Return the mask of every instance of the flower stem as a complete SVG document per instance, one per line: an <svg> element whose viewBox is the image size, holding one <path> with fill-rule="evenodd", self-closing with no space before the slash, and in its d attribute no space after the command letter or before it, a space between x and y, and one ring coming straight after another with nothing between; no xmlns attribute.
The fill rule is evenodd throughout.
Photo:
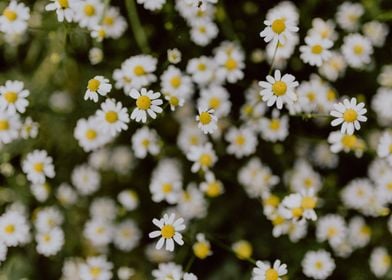
<svg viewBox="0 0 392 280"><path fill-rule="evenodd" d="M279 43L277 43L273 56L271 63L270 69L269 70L268 75L271 75L273 69L276 56L278 49Z"/></svg>
<svg viewBox="0 0 392 280"><path fill-rule="evenodd" d="M149 53L150 49L148 45L147 38L144 31L139 18L136 5L134 0L126 0L126 7L128 12L128 16L130 23L136 42L140 49L143 53Z"/></svg>

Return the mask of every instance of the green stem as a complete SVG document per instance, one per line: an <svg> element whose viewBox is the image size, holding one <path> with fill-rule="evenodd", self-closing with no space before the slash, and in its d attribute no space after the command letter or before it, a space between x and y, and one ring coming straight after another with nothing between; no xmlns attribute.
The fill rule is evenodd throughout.
<svg viewBox="0 0 392 280"><path fill-rule="evenodd" d="M217 19L219 22L223 32L225 36L229 38L231 40L239 41L239 39L236 33L235 32L231 21L227 14L223 1L223 0L218 1Z"/></svg>
<svg viewBox="0 0 392 280"><path fill-rule="evenodd" d="M277 43L273 56L271 63L270 69L269 70L268 75L271 75L273 69L276 56L278 49L279 43Z"/></svg>
<svg viewBox="0 0 392 280"><path fill-rule="evenodd" d="M187 264L185 267L184 271L186 272L190 272L189 271L195 259L195 255L192 253L192 255Z"/></svg>
<svg viewBox="0 0 392 280"><path fill-rule="evenodd" d="M150 51L145 33L141 24L137 11L135 0L126 0L126 7L128 12L128 16L130 23L136 42L143 53L149 53Z"/></svg>

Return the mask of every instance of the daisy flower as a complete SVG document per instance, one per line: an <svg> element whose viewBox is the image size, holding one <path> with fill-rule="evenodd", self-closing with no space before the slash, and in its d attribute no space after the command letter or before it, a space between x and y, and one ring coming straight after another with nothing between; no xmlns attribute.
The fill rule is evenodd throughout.
<svg viewBox="0 0 392 280"><path fill-rule="evenodd" d="M81 280L108 280L112 279L112 273L111 271L113 267L113 265L111 262L107 261L107 257L103 255L100 256L88 257L84 263L80 264L79 272L78 276L79 276Z"/></svg>
<svg viewBox="0 0 392 280"><path fill-rule="evenodd" d="M24 121L24 122L21 128L20 134L23 139L34 138L36 138L38 134L39 127L39 123L32 120L31 117L27 117Z"/></svg>
<svg viewBox="0 0 392 280"><path fill-rule="evenodd" d="M79 145L83 148L83 150L87 152L98 149L111 140L113 138L109 135L104 133L100 128L99 122L96 116L93 116L87 119L80 119L77 123L74 132L74 136L78 141Z"/></svg>
<svg viewBox="0 0 392 280"><path fill-rule="evenodd" d="M71 174L71 181L73 185L76 189L81 195L89 195L95 192L99 189L101 181L101 178L100 173L90 166L86 164L78 166L76 166L73 170Z"/></svg>
<svg viewBox="0 0 392 280"><path fill-rule="evenodd" d="M355 31L358 27L360 22L360 18L364 13L365 11L363 6L359 3L343 2L338 8L336 15L336 21L340 26L343 29L347 31L351 32Z"/></svg>
<svg viewBox="0 0 392 280"><path fill-rule="evenodd" d="M125 93L129 93L133 88L138 90L142 88L147 86L153 82L155 82L157 78L153 73L156 69L157 65L157 59L151 56L147 55L136 55L124 61L121 66L121 69L116 69L113 74L113 78L117 81L116 87L123 88Z"/></svg>
<svg viewBox="0 0 392 280"><path fill-rule="evenodd" d="M200 97L197 101L198 107L207 108L213 109L215 115L219 118L227 116L230 113L231 103L229 99L229 92L224 87L217 85L212 85L208 87L200 90Z"/></svg>
<svg viewBox="0 0 392 280"><path fill-rule="evenodd" d="M48 11L56 11L58 21L63 23L64 19L68 22L72 22L74 17L75 10L73 9L75 2L76 4L75 0L51 0L51 3L50 3L45 6L45 10Z"/></svg>
<svg viewBox="0 0 392 280"><path fill-rule="evenodd" d="M27 221L26 217L19 212L14 210L10 210L0 215L0 235L1 243L4 243L8 247L13 247L25 243L29 240L30 236L29 232L30 228Z"/></svg>
<svg viewBox="0 0 392 280"><path fill-rule="evenodd" d="M109 6L107 10L105 10L105 13L101 23L106 33L105 35L110 38L117 39L121 37L125 31L127 27L127 22L124 18L120 13L119 8L115 7Z"/></svg>
<svg viewBox="0 0 392 280"><path fill-rule="evenodd" d="M363 115L368 111L364 108L365 104L362 102L357 104L357 99L355 98L350 99L352 100L346 99L342 100L344 101L333 105L334 109L330 113L330 115L336 118L331 123L332 126L337 126L342 124L341 129L341 133L346 133L352 135L355 130L359 130L361 127L360 122L364 122L368 119Z"/></svg>
<svg viewBox="0 0 392 280"><path fill-rule="evenodd" d="M2 15L0 17L0 31L9 34L20 34L25 32L28 26L28 21L30 18L30 9L23 3L19 3L15 0L11 0L9 4L3 11Z"/></svg>
<svg viewBox="0 0 392 280"><path fill-rule="evenodd" d="M372 21L365 24L364 24L362 29L365 36L370 39L370 40L375 47L382 47L389 32L389 30L388 25L385 24L378 21Z"/></svg>
<svg viewBox="0 0 392 280"><path fill-rule="evenodd" d="M314 279L321 280L328 278L331 275L335 268L335 263L330 253L324 250L320 250L316 251L308 251L305 255L301 263L303 272L306 276Z"/></svg>
<svg viewBox="0 0 392 280"><path fill-rule="evenodd" d="M139 4L142 4L145 9L153 11L160 10L161 10L163 6L166 2L166 0L137 0L138 5Z"/></svg>
<svg viewBox="0 0 392 280"><path fill-rule="evenodd" d="M19 131L22 125L18 114L12 114L0 110L0 143L2 143L6 144L11 142L19 137Z"/></svg>
<svg viewBox="0 0 392 280"><path fill-rule="evenodd" d="M133 134L132 139L132 148L136 158L142 159L146 157L148 155L146 154L156 155L160 153L159 137L156 131L145 126L139 129Z"/></svg>
<svg viewBox="0 0 392 280"><path fill-rule="evenodd" d="M172 48L174 49L168 49L167 52L167 58L170 63L175 64L179 64L177 63L181 62L182 55L181 51L176 48Z"/></svg>
<svg viewBox="0 0 392 280"><path fill-rule="evenodd" d="M218 51L216 52L215 59L218 65L217 74L221 80L226 80L230 83L234 83L239 80L243 79L244 75L243 70L245 67L244 61L245 57L243 51L235 44L232 49L231 48L229 52L223 48L218 48Z"/></svg>
<svg viewBox="0 0 392 280"><path fill-rule="evenodd" d="M257 139L253 131L249 128L243 127L238 129L233 127L229 129L229 130L225 136L225 139L231 144L227 148L228 154L234 154L237 158L241 158L252 154L256 151Z"/></svg>
<svg viewBox="0 0 392 280"><path fill-rule="evenodd" d="M129 121L129 115L126 108L124 108L121 102L117 102L113 99L108 99L101 104L101 109L97 111L96 115L102 129L107 132L111 135L114 136L123 130L127 130Z"/></svg>
<svg viewBox="0 0 392 280"><path fill-rule="evenodd" d="M36 248L38 253L45 256L51 256L55 255L60 251L64 244L64 232L58 227L57 227L45 232L38 232L36 236L36 240L37 244Z"/></svg>
<svg viewBox="0 0 392 280"><path fill-rule="evenodd" d="M388 252L386 248L382 247L377 247L375 248L374 248L370 256L369 262L370 268L373 273L376 277L381 278L385 276L390 268L392 264L392 257Z"/></svg>
<svg viewBox="0 0 392 280"><path fill-rule="evenodd" d="M297 100L297 96L294 91L294 90L299 84L295 79L294 75L289 74L285 74L281 77L281 72L275 69L274 76L267 75L266 80L268 81L262 81L258 83L262 89L260 92L263 101L267 102L267 106L271 107L276 103L277 109L282 109L284 103L290 104Z"/></svg>
<svg viewBox="0 0 392 280"><path fill-rule="evenodd" d="M202 259L204 259L211 255L212 255L211 246L209 241L207 240L206 239L204 234L202 233L198 233L196 236L196 241L193 245L192 248L193 252L197 258Z"/></svg>
<svg viewBox="0 0 392 280"><path fill-rule="evenodd" d="M145 88L143 88L139 91L135 89L132 89L129 95L134 99L136 99L136 107L133 111L131 115L131 119L137 122L141 122L146 123L147 119L147 113L151 118L155 119L157 115L156 113L160 113L163 111L161 107L159 107L163 102L159 97L162 95L158 92L153 92L152 90L148 90Z"/></svg>
<svg viewBox="0 0 392 280"><path fill-rule="evenodd" d="M327 60L331 57L331 52L328 50L333 46L333 42L328 39L324 39L318 36L314 36L310 37L306 37L305 40L306 46L300 46L300 51L301 53L300 57L304 62L309 64L313 66L322 66L323 62Z"/></svg>
<svg viewBox="0 0 392 280"><path fill-rule="evenodd" d="M362 155L366 145L364 141L355 135L343 134L339 131L335 131L330 133L327 140L331 146L330 147L331 152L336 153L340 153L338 152L343 151L346 153L353 151L358 158Z"/></svg>
<svg viewBox="0 0 392 280"><path fill-rule="evenodd" d="M160 77L161 81L161 86L163 94L172 94L176 95L181 96L189 100L193 93L193 85L190 77L183 74L179 69L172 65L170 65L164 72Z"/></svg>
<svg viewBox="0 0 392 280"><path fill-rule="evenodd" d="M332 245L337 245L341 243L346 236L347 229L346 224L344 220L340 215L334 214L327 214L319 219L317 223L316 232L317 241L322 242L327 240Z"/></svg>
<svg viewBox="0 0 392 280"><path fill-rule="evenodd" d="M262 138L269 142L283 141L285 140L289 133L289 120L288 116L285 115L280 117L278 111L274 110L271 119L266 118L262 118L260 122L260 129Z"/></svg>
<svg viewBox="0 0 392 280"><path fill-rule="evenodd" d="M242 260L246 260L250 258L251 258L253 252L253 248L251 244L251 243L246 240L240 240L232 244L231 248L234 253L238 259Z"/></svg>
<svg viewBox="0 0 392 280"><path fill-rule="evenodd" d="M6 81L5 86L0 86L0 109L7 111L12 114L16 113L14 112L24 113L29 103L27 99L26 99L29 95L29 91L24 88L24 83L20 81L12 81L8 80L10 81Z"/></svg>
<svg viewBox="0 0 392 280"><path fill-rule="evenodd" d="M181 231L183 231L186 227L184 223L184 219L182 218L175 219L175 214L164 214L163 218L159 219L153 219L153 224L157 226L159 230L151 232L149 235L150 238L155 238L160 237L160 238L156 245L156 249L160 250L166 243L165 249L168 251L174 251L174 242L182 246L184 243L182 239Z"/></svg>
<svg viewBox="0 0 392 280"><path fill-rule="evenodd" d="M209 19L197 19L199 20L195 20L192 24L190 33L191 39L194 43L200 46L205 46L209 44L218 34L219 30L215 23Z"/></svg>
<svg viewBox="0 0 392 280"><path fill-rule="evenodd" d="M191 170L193 173L198 172L201 168L204 172L205 171L209 170L215 163L217 161L217 157L214 151L211 143L206 143L206 144L198 146L194 146L190 147L189 151L187 154L187 159L195 163L191 166Z"/></svg>
<svg viewBox="0 0 392 280"><path fill-rule="evenodd" d="M281 280L283 279L279 277L286 275L288 271L287 270L287 265L282 263L279 259L274 261L272 268L269 262L265 262L259 261L256 262L256 267L253 269L252 280Z"/></svg>
<svg viewBox="0 0 392 280"><path fill-rule="evenodd" d="M95 103L98 102L98 93L102 96L106 96L111 90L112 89L112 85L110 84L108 79L107 79L102 76L95 76L94 78L89 80L88 82L87 89L85 93L84 100L93 100Z"/></svg>
<svg viewBox="0 0 392 280"><path fill-rule="evenodd" d="M172 262L168 263L160 263L158 267L159 268L152 271L152 275L154 278L154 280L164 280L168 279L175 280L181 280L182 278L183 271L181 266L176 264Z"/></svg>
<svg viewBox="0 0 392 280"><path fill-rule="evenodd" d="M75 21L79 23L80 27L84 28L88 28L91 29L98 24L102 16L102 14L104 10L104 3L99 0L86 0L84 1L78 1L75 5L74 12L75 10Z"/></svg>
<svg viewBox="0 0 392 280"><path fill-rule="evenodd" d="M371 55L373 52L373 48L369 39L357 33L351 34L346 36L343 40L343 44L341 48L341 52L346 60L348 65L354 68L361 68L370 63L371 61Z"/></svg>
<svg viewBox="0 0 392 280"><path fill-rule="evenodd" d="M192 80L197 84L201 86L204 86L210 83L214 78L215 73L217 69L217 64L215 60L211 58L205 56L201 56L201 57L189 59L186 70L192 77Z"/></svg>
<svg viewBox="0 0 392 280"><path fill-rule="evenodd" d="M198 127L206 134L210 133L211 134L215 131L216 131L218 127L217 124L218 119L214 114L215 111L212 109L208 109L204 107L201 107L198 109L199 113L196 117L196 121L198 122Z"/></svg>
<svg viewBox="0 0 392 280"><path fill-rule="evenodd" d="M139 242L140 239L142 235L136 223L130 219L126 219L117 225L116 226L114 231L113 242L116 247L121 250L125 252L129 252L133 249L138 246Z"/></svg>
<svg viewBox="0 0 392 280"><path fill-rule="evenodd" d="M27 176L27 178L31 183L36 184L41 184L45 183L46 177L53 178L55 174L52 157L48 156L47 152L44 150L34 150L27 155L25 159L22 163L22 167L23 171Z"/></svg>
<svg viewBox="0 0 392 280"><path fill-rule="evenodd" d="M298 32L299 28L289 19L282 17L276 16L268 20L265 20L264 23L266 26L263 31L260 32L260 37L264 38L264 41L268 43L268 42L272 41L273 46L277 46L279 43L284 44L293 36L295 32Z"/></svg>
<svg viewBox="0 0 392 280"><path fill-rule="evenodd" d="M206 196L211 197L211 198L216 197L224 193L224 187L221 181L218 180L212 172L208 171L209 172L206 172L204 181L200 183L200 189Z"/></svg>
<svg viewBox="0 0 392 280"><path fill-rule="evenodd" d="M377 150L378 156L382 158L386 158L390 165L392 166L392 133L386 132L380 137L380 138Z"/></svg>

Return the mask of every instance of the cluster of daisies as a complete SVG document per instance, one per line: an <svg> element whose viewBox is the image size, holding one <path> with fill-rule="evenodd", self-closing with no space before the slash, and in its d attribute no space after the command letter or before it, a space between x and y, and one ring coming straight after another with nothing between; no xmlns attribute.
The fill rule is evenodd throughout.
<svg viewBox="0 0 392 280"><path fill-rule="evenodd" d="M39 146L19 158L19 167L1 163L0 170L5 177L15 176L20 169L38 206L34 209L16 200L6 206L0 217L0 263L5 262L13 247L34 244L37 254L47 257L59 255L67 246L67 233L75 231L88 249L80 256L66 256L62 265L61 280L108 280L114 278L127 280L138 274L138 268L116 263L110 256L114 251L129 254L143 245L145 257L157 266L150 274L156 280L198 280L197 275L191 272L193 260L202 261L211 256L218 247L253 265L248 272L252 280L280 280L291 275L284 255L274 260L253 260L259 254L250 241L243 239L225 245L211 232L199 232L196 228L198 220L210 217L209 206L230 191L225 187L222 167L216 167L228 158L238 164L231 183L241 185L248 199L260 202L260 212L271 226L268 230L273 238L287 237L294 244L306 238L315 242L315 248L306 252L297 263L306 277L318 280L328 279L336 269L336 258L349 258L355 251L372 244L367 257L371 273L378 278L384 278L392 266L392 256L385 243L373 241L372 217L392 234L392 217L389 211L392 200L392 122L392 65L383 65L377 79L377 89L370 100L346 92L340 96L334 82L344 78L346 71L362 71L376 64L372 54L384 46L389 30L386 24L376 21L362 22L365 9L360 3L345 2L338 6L335 19L314 18L304 37L299 36L299 11L292 2L282 1L268 11L258 39L267 43L265 50L251 53L251 61L255 63L266 61L270 66L270 73L259 73L258 81L247 82L243 105L235 104L229 90L231 85L246 84L245 67L246 51L238 41L224 41L201 56L188 57L177 48L168 49L164 59L151 54L132 55L102 75L91 76L83 82L84 91L77 96L77 102L86 102L95 111L89 115L83 114L73 125L73 139L87 155L83 162L66 171L67 176L56 176L57 170L65 170L61 158L56 158L55 149ZM11 0L0 15L0 31L8 44L17 45L23 43L33 14L47 12L69 28L89 33L95 45L107 38L120 39L128 26L119 9L102 0L51 0L42 7L35 7L30 17L30 8L23 3ZM28 91L22 81L8 80L0 87L0 149L38 137L40 125L28 116L30 99L39 93ZM197 46L208 46L218 35L218 26L214 21L219 4L217 0L175 0L175 9L190 28L190 40ZM139 165L151 164L155 163L149 172L148 184L143 186L155 208L164 208L159 217L152 219L147 233L143 229L136 213L148 214L149 210L140 206L139 189L131 187L103 195L99 192L109 183L104 182L109 172L127 180ZM343 183L329 176L338 168L342 152L358 160L365 155L372 157L366 173ZM326 138L316 139L290 132L290 120L295 118L312 121L314 125L331 131ZM73 111L69 93L60 91L49 96L48 104L53 111L65 113ZM289 70L288 63L298 49L300 62L313 73L301 81ZM263 145L272 147L285 169L280 175L258 152ZM173 143L166 142L165 128L156 124L161 117L179 126ZM168 4L165 0L136 0L137 4L156 14ZM188 247L192 255L188 264L175 263L175 250L181 246ZM292 164L285 156L284 141L291 136L299 138L292 152L296 157ZM95 47L89 51L90 64L99 64L103 59L103 49ZM82 228L79 233L74 218L81 209L81 205L87 205L87 219L81 222ZM369 114L382 129L369 131L366 127ZM327 198L330 189L338 195L334 198L335 208L322 208L330 203ZM116 144L119 138L126 139L127 144Z"/></svg>

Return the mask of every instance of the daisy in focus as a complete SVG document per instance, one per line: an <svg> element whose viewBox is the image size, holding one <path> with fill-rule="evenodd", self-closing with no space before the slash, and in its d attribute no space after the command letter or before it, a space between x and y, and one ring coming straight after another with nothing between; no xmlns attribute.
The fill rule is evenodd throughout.
<svg viewBox="0 0 392 280"><path fill-rule="evenodd" d="M263 21L266 26L263 31L260 32L260 37L264 38L264 41L268 43L268 42L272 41L272 45L276 46L280 43L284 45L288 41L292 38L295 33L299 31L299 28L289 19L282 17L278 16L274 16L273 18Z"/></svg>
<svg viewBox="0 0 392 280"><path fill-rule="evenodd" d="M95 76L94 78L89 80L88 82L87 89L85 93L84 100L93 100L96 104L98 101L98 94L102 96L106 96L111 90L112 89L112 85L110 84L108 79L107 79L102 76Z"/></svg>
<svg viewBox="0 0 392 280"><path fill-rule="evenodd" d="M117 102L113 99L107 99L105 102L101 103L101 109L96 112L97 119L100 123L100 127L111 135L114 136L123 130L128 130L129 116L127 109L128 108L124 108L121 102Z"/></svg>
<svg viewBox="0 0 392 280"><path fill-rule="evenodd" d="M139 122L146 123L147 119L147 114L154 119L157 117L157 113L161 113L163 111L160 106L163 102L159 97L162 95L158 92L153 92L152 90L148 90L145 88L143 88L139 91L135 89L131 90L129 95L134 99L136 99L136 107L133 111L131 115L131 119Z"/></svg>
<svg viewBox="0 0 392 280"><path fill-rule="evenodd" d="M199 113L196 117L196 121L198 122L198 126L204 133L205 134L212 134L218 128L217 123L218 119L214 114L215 111L212 109L208 109L200 107L198 111L199 111Z"/></svg>
<svg viewBox="0 0 392 280"><path fill-rule="evenodd" d="M267 81L262 81L258 83L262 89L260 92L263 101L267 102L267 106L271 107L276 103L277 109L282 109L283 104L291 104L297 100L297 96L294 91L294 90L299 84L295 79L294 75L289 74L285 74L281 77L281 72L275 69L274 76L268 75L266 78Z"/></svg>
<svg viewBox="0 0 392 280"><path fill-rule="evenodd" d="M155 238L160 237L160 238L156 245L156 249L160 250L165 244L166 251L174 251L174 244L176 243L182 246L184 243L182 239L181 231L185 230L186 227L184 223L184 219L182 218L175 219L175 214L164 214L163 218L159 219L153 219L153 223L159 228L159 230L151 232L149 235L150 238Z"/></svg>
<svg viewBox="0 0 392 280"><path fill-rule="evenodd" d="M252 280L282 280L281 276L283 276L287 274L287 265L282 263L281 262L280 260L276 260L273 264L272 268L269 262L256 261L256 267L253 269Z"/></svg>
<svg viewBox="0 0 392 280"><path fill-rule="evenodd" d="M14 114L17 112L24 113L29 103L27 98L30 94L28 90L24 89L24 83L20 81L12 81L8 80L4 86L0 86L0 109L9 112L10 114Z"/></svg>
<svg viewBox="0 0 392 280"><path fill-rule="evenodd" d="M343 101L333 105L334 109L330 113L330 115L336 118L331 123L332 126L336 126L341 125L341 133L346 133L352 135L355 130L359 130L361 127L360 122L364 122L368 120L364 115L367 111L363 102L357 104L357 98L351 98L351 100L345 98Z"/></svg>
<svg viewBox="0 0 392 280"><path fill-rule="evenodd" d="M30 9L23 3L19 3L15 0L11 0L9 4L3 11L2 15L0 17L0 31L9 34L20 34L25 32L28 26L28 21L30 18Z"/></svg>
<svg viewBox="0 0 392 280"><path fill-rule="evenodd" d="M57 18L59 22L63 22L64 20L68 22L72 22L74 17L75 12L73 8L75 3L75 0L51 0L51 2L45 6L45 10L48 11L56 11Z"/></svg>

